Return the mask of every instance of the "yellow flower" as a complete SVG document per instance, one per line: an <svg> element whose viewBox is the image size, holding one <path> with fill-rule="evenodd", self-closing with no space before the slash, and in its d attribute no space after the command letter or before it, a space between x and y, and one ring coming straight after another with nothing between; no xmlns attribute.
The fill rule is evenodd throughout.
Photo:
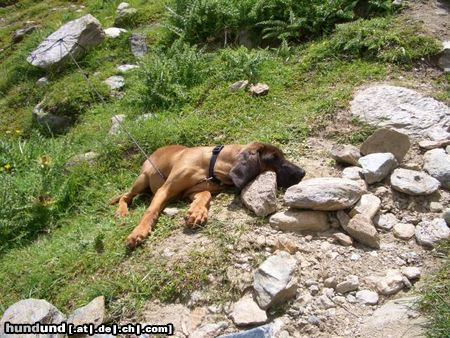
<svg viewBox="0 0 450 338"><path fill-rule="evenodd" d="M22 132L22 130L20 129L16 129L15 132L17 134L21 134Z"/></svg>
<svg viewBox="0 0 450 338"><path fill-rule="evenodd" d="M4 165L4 167L8 172L11 168L11 164L8 163Z"/></svg>
<svg viewBox="0 0 450 338"><path fill-rule="evenodd" d="M51 160L50 156L46 155L44 155L40 157L38 161L40 165L42 168L50 166L51 162Z"/></svg>

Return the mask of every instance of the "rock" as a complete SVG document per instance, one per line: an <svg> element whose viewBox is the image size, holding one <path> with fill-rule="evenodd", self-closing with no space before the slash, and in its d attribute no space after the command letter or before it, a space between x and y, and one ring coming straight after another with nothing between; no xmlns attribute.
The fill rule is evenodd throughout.
<svg viewBox="0 0 450 338"><path fill-rule="evenodd" d="M130 4L126 2L121 2L118 6L116 12L119 13L128 8L130 8Z"/></svg>
<svg viewBox="0 0 450 338"><path fill-rule="evenodd" d="M103 296L97 297L88 304L82 307L75 310L67 319L67 323L71 323L77 326L86 324L91 323L95 324L95 326L102 324L105 317L105 301Z"/></svg>
<svg viewBox="0 0 450 338"><path fill-rule="evenodd" d="M353 291L357 290L359 287L359 279L357 276L353 275L349 275L343 282L337 284L335 291L338 293L344 294Z"/></svg>
<svg viewBox="0 0 450 338"><path fill-rule="evenodd" d="M344 228L344 229L348 234L359 242L370 247L375 248L380 248L380 239L377 231L372 223L372 221L363 215L359 214L354 216Z"/></svg>
<svg viewBox="0 0 450 338"><path fill-rule="evenodd" d="M337 280L335 276L332 276L330 277L325 280L324 281L324 286L328 288L333 288L333 289L335 288L337 284Z"/></svg>
<svg viewBox="0 0 450 338"><path fill-rule="evenodd" d="M438 190L440 186L440 182L436 179L422 172L407 169L399 168L392 173L390 180L392 187L396 190L407 194L415 196L420 195L428 195L433 193Z"/></svg>
<svg viewBox="0 0 450 338"><path fill-rule="evenodd" d="M430 221L423 221L419 223L416 227L415 235L418 243L419 244L426 247L432 247L436 243L442 240L446 239L450 237L450 229L447 225L444 219L437 218Z"/></svg>
<svg viewBox="0 0 450 338"><path fill-rule="evenodd" d="M381 205L381 200L376 196L372 194L363 194L360 199L354 207L348 214L352 217L358 214L362 214L371 219L374 217L379 210Z"/></svg>
<svg viewBox="0 0 450 338"><path fill-rule="evenodd" d="M394 236L398 238L403 240L407 240L411 239L414 235L415 231L415 226L412 224L407 224L399 223L395 225L393 230Z"/></svg>
<svg viewBox="0 0 450 338"><path fill-rule="evenodd" d="M296 232L307 231L323 231L328 230L330 226L329 224L328 217L326 213L321 211L305 211L301 210L289 209L289 210L277 213L271 216L269 220L270 225L284 231L292 231Z"/></svg>
<svg viewBox="0 0 450 338"><path fill-rule="evenodd" d="M137 9L129 7L120 11L114 21L114 26L119 27L125 27L133 25L137 20L138 18L138 13Z"/></svg>
<svg viewBox="0 0 450 338"><path fill-rule="evenodd" d="M377 293L373 291L367 290L362 290L357 292L356 293L356 298L358 302L367 305L375 305L378 303L379 297Z"/></svg>
<svg viewBox="0 0 450 338"><path fill-rule="evenodd" d="M385 276L378 279L376 285L378 292L384 295L391 295L396 293L403 289L404 285L403 276L401 272L397 270L388 270Z"/></svg>
<svg viewBox="0 0 450 338"><path fill-rule="evenodd" d="M277 185L277 179L276 174L272 171L267 171L261 174L244 188L241 193L241 199L244 205L258 216L264 217L275 212L277 208L277 199L276 195Z"/></svg>
<svg viewBox="0 0 450 338"><path fill-rule="evenodd" d="M346 212L342 210L339 210L336 214L336 216L341 226L341 227L345 229L345 228L348 224L350 220L350 218Z"/></svg>
<svg viewBox="0 0 450 338"><path fill-rule="evenodd" d="M437 202L430 202L430 204L429 208L431 212L436 213L441 212L443 209L443 205L441 203Z"/></svg>
<svg viewBox="0 0 450 338"><path fill-rule="evenodd" d="M256 301L262 309L267 309L273 305L277 305L286 301L295 296L297 288L297 280L293 277L296 266L296 261L294 257L285 252L281 251L275 255L270 257L260 265L254 274L253 286L256 294Z"/></svg>
<svg viewBox="0 0 450 338"><path fill-rule="evenodd" d="M107 38L116 38L118 37L123 33L127 32L127 30L122 28L115 27L111 27L104 30L104 31Z"/></svg>
<svg viewBox="0 0 450 338"><path fill-rule="evenodd" d="M70 54L76 59L84 53L86 49L93 47L99 44L104 40L105 34L99 21L89 14L75 20L70 21L49 36L28 56L27 61L33 65L44 69L53 68L57 68L63 65L66 61L71 60ZM65 40L60 43L54 43L61 39Z"/></svg>
<svg viewBox="0 0 450 338"><path fill-rule="evenodd" d="M449 134L446 129L450 123L450 108L445 104L430 97L426 97L413 90L401 87L397 87L388 85L375 85L360 90L356 93L351 105L351 113L373 126L390 128L415 138L425 138L437 133L443 134L439 138L446 138L443 136Z"/></svg>
<svg viewBox="0 0 450 338"><path fill-rule="evenodd" d="M360 158L359 163L363 169L362 173L366 182L369 184L371 184L382 181L397 165L394 155L390 153L373 153Z"/></svg>
<svg viewBox="0 0 450 338"><path fill-rule="evenodd" d="M343 179L331 177L325 177L321 178L316 178L305 180L287 189L284 198L286 204L292 207L319 210L329 210L329 211L349 208L355 204L360 198L363 191L359 185L354 180Z"/></svg>
<svg viewBox="0 0 450 338"><path fill-rule="evenodd" d="M333 233L333 238L340 244L344 246L351 246L353 243L352 238L348 236L343 233L335 233L334 235Z"/></svg>
<svg viewBox="0 0 450 338"><path fill-rule="evenodd" d="M393 226L399 222L395 215L391 213L388 213L384 214L379 214L375 216L373 220L376 227L386 231L390 231L393 227Z"/></svg>
<svg viewBox="0 0 450 338"><path fill-rule="evenodd" d="M108 86L109 86L110 90L119 90L123 88L125 83L124 82L124 78L121 76L112 76L108 78L104 81Z"/></svg>
<svg viewBox="0 0 450 338"><path fill-rule="evenodd" d="M447 40L442 42L443 48L439 56L438 63L439 67L443 69L445 73L446 72L450 72L450 40Z"/></svg>
<svg viewBox="0 0 450 338"><path fill-rule="evenodd" d="M448 146L446 146L446 153L449 154L450 154L450 145Z"/></svg>
<svg viewBox="0 0 450 338"><path fill-rule="evenodd" d="M321 308L326 309L335 308L336 306L332 300L326 295L324 294L319 297L318 298L318 303L319 303Z"/></svg>
<svg viewBox="0 0 450 338"><path fill-rule="evenodd" d="M415 280L420 278L421 274L421 269L418 267L402 267L401 272L402 274L410 280Z"/></svg>
<svg viewBox="0 0 450 338"><path fill-rule="evenodd" d="M424 337L427 320L416 311L416 305L418 301L418 297L409 297L398 299L390 300L379 308L369 317L363 322L360 328L360 337L382 338L393 337Z"/></svg>
<svg viewBox="0 0 450 338"><path fill-rule="evenodd" d="M49 130L54 133L61 133L67 130L67 128L71 125L72 121L69 117L56 115L50 113L45 111L42 107L44 104L44 100L33 108L32 116L32 120L47 131Z"/></svg>
<svg viewBox="0 0 450 338"><path fill-rule="evenodd" d="M144 35L140 33L132 33L130 40L131 50L133 55L138 58L142 58L147 53L148 49L145 35Z"/></svg>
<svg viewBox="0 0 450 338"><path fill-rule="evenodd" d="M12 43L17 43L23 40L23 38L27 35L31 33L38 28L40 28L40 26L38 25L30 25L23 28L19 29L18 29L13 32L11 40L12 40Z"/></svg>
<svg viewBox="0 0 450 338"><path fill-rule="evenodd" d="M217 323L212 323L201 326L191 333L189 337L192 338L204 338L217 337L222 331L228 327L228 324L225 322L221 322Z"/></svg>
<svg viewBox="0 0 450 338"><path fill-rule="evenodd" d="M140 66L129 64L124 64L122 65L118 65L116 68L118 72L122 73L126 73L134 69L140 68L138 67Z"/></svg>
<svg viewBox="0 0 450 338"><path fill-rule="evenodd" d="M447 209L443 212L442 217L444 219L448 226L450 226L450 208Z"/></svg>
<svg viewBox="0 0 450 338"><path fill-rule="evenodd" d="M278 337L281 330L283 324L280 319L276 319L273 323L268 324L254 328L249 330L237 332L217 337L218 338L261 338Z"/></svg>
<svg viewBox="0 0 450 338"><path fill-rule="evenodd" d="M37 322L45 324L58 324L65 321L65 317L56 307L44 300L40 299L29 299L21 300L7 308L0 321L0 337L23 337L23 335L17 334L18 335L4 334L4 326L7 321L13 324L33 324ZM51 338L64 337L64 334L52 334L52 335L45 336ZM43 335L35 334L31 334L26 337L36 338L43 337Z"/></svg>
<svg viewBox="0 0 450 338"><path fill-rule="evenodd" d="M342 178L354 180L360 180L362 177L362 168L354 166L350 167L348 167L343 170L342 174Z"/></svg>
<svg viewBox="0 0 450 338"><path fill-rule="evenodd" d="M175 216L177 214L181 211L179 208L171 207L166 207L165 209L164 207L163 213L168 216L171 217Z"/></svg>
<svg viewBox="0 0 450 338"><path fill-rule="evenodd" d="M430 150L438 148L443 148L449 145L450 145L450 139L443 139L445 140L434 141L428 140L424 140L419 142L419 147L426 150Z"/></svg>
<svg viewBox="0 0 450 338"><path fill-rule="evenodd" d="M108 133L111 135L118 135L121 130L120 124L125 120L126 116L127 115L121 114L120 114L112 117L111 120L112 125Z"/></svg>
<svg viewBox="0 0 450 338"><path fill-rule="evenodd" d="M450 155L446 153L444 149L432 149L434 150L427 151L424 155L424 170L433 177L439 181L440 181L442 186L450 190Z"/></svg>
<svg viewBox="0 0 450 338"><path fill-rule="evenodd" d="M44 77L39 78L36 82L36 86L37 85L41 87L47 86L49 83L49 82L48 78L44 76Z"/></svg>
<svg viewBox="0 0 450 338"><path fill-rule="evenodd" d="M360 150L363 155L367 155L375 153L391 153L394 155L397 162L401 163L409 149L411 144L408 135L403 134L397 131L385 128L382 128L375 131L361 146Z"/></svg>
<svg viewBox="0 0 450 338"><path fill-rule="evenodd" d="M233 309L230 316L234 323L238 326L256 325L266 323L268 319L267 315L265 310L260 309L257 303L253 299L251 295L246 295L233 305Z"/></svg>
<svg viewBox="0 0 450 338"><path fill-rule="evenodd" d="M85 163L89 165L93 165L95 161L96 158L98 158L99 154L94 152L86 152L88 153L80 154L76 155L70 158L68 162L66 163L66 167L72 167Z"/></svg>
<svg viewBox="0 0 450 338"><path fill-rule="evenodd" d="M241 80L232 84L229 88L231 92L236 92L246 88L248 85L248 80Z"/></svg>
<svg viewBox="0 0 450 338"><path fill-rule="evenodd" d="M269 86L266 84L262 83L258 83L254 85L251 85L249 91L252 96L260 96L267 95L269 91Z"/></svg>
<svg viewBox="0 0 450 338"><path fill-rule="evenodd" d="M337 161L335 162L353 165L358 165L358 161L361 156L360 152L358 148L352 145L334 145L331 150L331 154L333 158Z"/></svg>

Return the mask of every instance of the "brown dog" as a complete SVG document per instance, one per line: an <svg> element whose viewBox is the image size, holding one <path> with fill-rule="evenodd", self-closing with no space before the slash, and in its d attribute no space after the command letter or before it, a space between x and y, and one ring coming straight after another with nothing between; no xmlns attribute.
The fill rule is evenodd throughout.
<svg viewBox="0 0 450 338"><path fill-rule="evenodd" d="M269 144L255 142L247 145L226 145L211 164L213 147L200 147L190 148L179 145L171 145L157 149L150 157L151 162L146 160L142 167L141 172L130 191L114 199L111 204L119 203L115 217L125 216L128 212L128 205L136 195L150 188L154 197L140 222L127 238L126 243L129 248L134 248L147 237L165 205L170 200L176 198L189 198L192 202L186 216L186 223L189 227L205 223L208 216L208 209L212 194L222 191L225 186L235 186L240 190L248 183L261 173L268 170L276 172L278 186L286 188L299 182L305 175L304 170L286 160L281 150Z"/></svg>

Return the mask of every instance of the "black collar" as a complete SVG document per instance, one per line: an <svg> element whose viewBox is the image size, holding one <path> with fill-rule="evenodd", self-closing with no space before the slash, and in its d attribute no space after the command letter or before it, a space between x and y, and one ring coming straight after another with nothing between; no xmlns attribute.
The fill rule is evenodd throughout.
<svg viewBox="0 0 450 338"><path fill-rule="evenodd" d="M223 148L224 148L224 145L216 145L214 149L212 151L212 156L210 160L209 166L208 179L211 180L216 183L221 183L219 179L215 176L214 171L215 164L217 160L218 156Z"/></svg>

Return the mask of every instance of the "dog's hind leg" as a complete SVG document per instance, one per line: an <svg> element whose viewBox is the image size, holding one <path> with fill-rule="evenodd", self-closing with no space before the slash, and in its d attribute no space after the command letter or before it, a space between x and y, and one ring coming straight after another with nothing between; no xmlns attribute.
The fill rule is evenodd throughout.
<svg viewBox="0 0 450 338"><path fill-rule="evenodd" d="M136 180L133 185L129 192L122 195L114 200L112 201L119 204L114 217L122 217L128 215L128 204L131 203L132 199L139 194L149 188L149 182L147 174L142 173Z"/></svg>

